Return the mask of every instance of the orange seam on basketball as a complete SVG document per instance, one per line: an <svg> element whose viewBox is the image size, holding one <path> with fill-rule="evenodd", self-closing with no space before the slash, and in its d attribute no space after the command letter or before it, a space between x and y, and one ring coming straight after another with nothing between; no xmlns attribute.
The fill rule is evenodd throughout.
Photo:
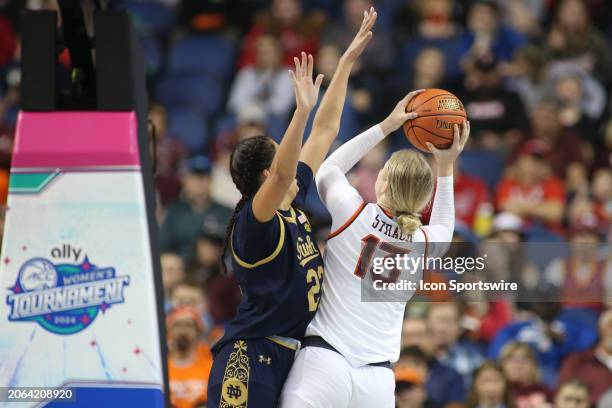
<svg viewBox="0 0 612 408"><path fill-rule="evenodd" d="M429 150L427 146L422 142L414 130L414 127L409 128L411 129L415 138L420 145L420 147L415 145L415 147L419 148L422 150L428 151Z"/></svg>
<svg viewBox="0 0 612 408"><path fill-rule="evenodd" d="M454 139L445 136L434 133L427 129L417 125L413 125L412 128L418 128L429 133L434 136L441 138L441 139L450 140L452 141ZM415 133L416 135L416 132Z"/></svg>
<svg viewBox="0 0 612 408"><path fill-rule="evenodd" d="M436 114L432 114L420 115L416 118L415 119L431 117L438 116L455 116L467 118L467 114L463 115L458 114L446 113L434 113Z"/></svg>

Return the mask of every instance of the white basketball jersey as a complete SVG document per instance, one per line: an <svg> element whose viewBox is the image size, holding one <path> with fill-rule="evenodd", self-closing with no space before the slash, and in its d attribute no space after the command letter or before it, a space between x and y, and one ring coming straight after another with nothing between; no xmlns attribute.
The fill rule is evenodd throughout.
<svg viewBox="0 0 612 408"><path fill-rule="evenodd" d="M368 364L387 361L394 362L399 358L402 324L406 303L414 295L414 290L402 291L396 301L385 301L386 296L364 298L364 288L372 292L371 281L376 280L391 282L398 280L395 273L386 271L379 275L373 273L372 262L376 257L383 258L408 250L411 257L423 257L427 251L428 241L426 227L419 228L412 237L402 234L396 222L377 205L371 203L362 205L349 220L329 237L324 255L325 269L321 299L318 310L306 331L306 336L313 335L321 336L347 359L354 368ZM422 268L414 271L411 280L418 282L422 275Z"/></svg>

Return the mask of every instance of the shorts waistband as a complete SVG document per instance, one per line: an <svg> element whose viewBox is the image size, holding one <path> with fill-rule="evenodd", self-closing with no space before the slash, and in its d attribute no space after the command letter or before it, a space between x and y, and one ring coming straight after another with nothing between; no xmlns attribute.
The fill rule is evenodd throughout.
<svg viewBox="0 0 612 408"><path fill-rule="evenodd" d="M337 350L324 339L319 336L308 336L304 338L301 344L303 348L311 346L312 347L318 347L330 350L340 354L342 354ZM368 366L382 367L391 369L391 365L389 361L385 361L383 362L369 363Z"/></svg>
<svg viewBox="0 0 612 408"><path fill-rule="evenodd" d="M296 351L300 348L301 344L302 343L298 340L293 338L281 336L273 335L272 336L268 336L266 337L267 339L292 350Z"/></svg>

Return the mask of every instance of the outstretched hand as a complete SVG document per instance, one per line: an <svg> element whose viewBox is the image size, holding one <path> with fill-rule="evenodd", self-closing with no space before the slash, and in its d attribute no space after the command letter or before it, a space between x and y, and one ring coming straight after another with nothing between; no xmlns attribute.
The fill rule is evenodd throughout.
<svg viewBox="0 0 612 408"><path fill-rule="evenodd" d="M463 150L469 138L470 130L470 125L469 121L464 120L461 126L461 132L460 129L460 125L453 125L453 144L447 149L437 149L432 143L428 142L426 144L428 148L435 158L437 169L437 176L448 176L453 174L453 167L455 161Z"/></svg>
<svg viewBox="0 0 612 408"><path fill-rule="evenodd" d="M312 55L301 52L301 60L294 57L295 71L291 70L289 71L293 81L296 100L296 109L309 112L313 109L317 102L321 84L323 79L323 75L319 74L314 82L313 81L314 60Z"/></svg>
<svg viewBox="0 0 612 408"><path fill-rule="evenodd" d="M358 32L344 54L344 57L350 62L355 62L360 56L373 35L371 30L375 23L377 18L377 13L372 6L369 11L364 11L364 17Z"/></svg>
<svg viewBox="0 0 612 408"><path fill-rule="evenodd" d="M419 115L415 112L407 112L407 106L414 97L425 91L424 89L420 89L411 92L398 102L393 110L380 124L384 134L387 135L396 130L400 127L408 120L416 118Z"/></svg>

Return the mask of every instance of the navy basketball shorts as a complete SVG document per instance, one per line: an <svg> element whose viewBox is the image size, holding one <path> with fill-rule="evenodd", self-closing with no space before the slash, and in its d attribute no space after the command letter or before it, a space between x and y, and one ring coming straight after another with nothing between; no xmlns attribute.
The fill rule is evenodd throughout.
<svg viewBox="0 0 612 408"><path fill-rule="evenodd" d="M295 350L266 338L248 340L236 340L227 343L220 348L214 358L208 385L208 399L207 408L240 408L244 407L253 408L272 408L277 407L282 389L295 358Z"/></svg>

